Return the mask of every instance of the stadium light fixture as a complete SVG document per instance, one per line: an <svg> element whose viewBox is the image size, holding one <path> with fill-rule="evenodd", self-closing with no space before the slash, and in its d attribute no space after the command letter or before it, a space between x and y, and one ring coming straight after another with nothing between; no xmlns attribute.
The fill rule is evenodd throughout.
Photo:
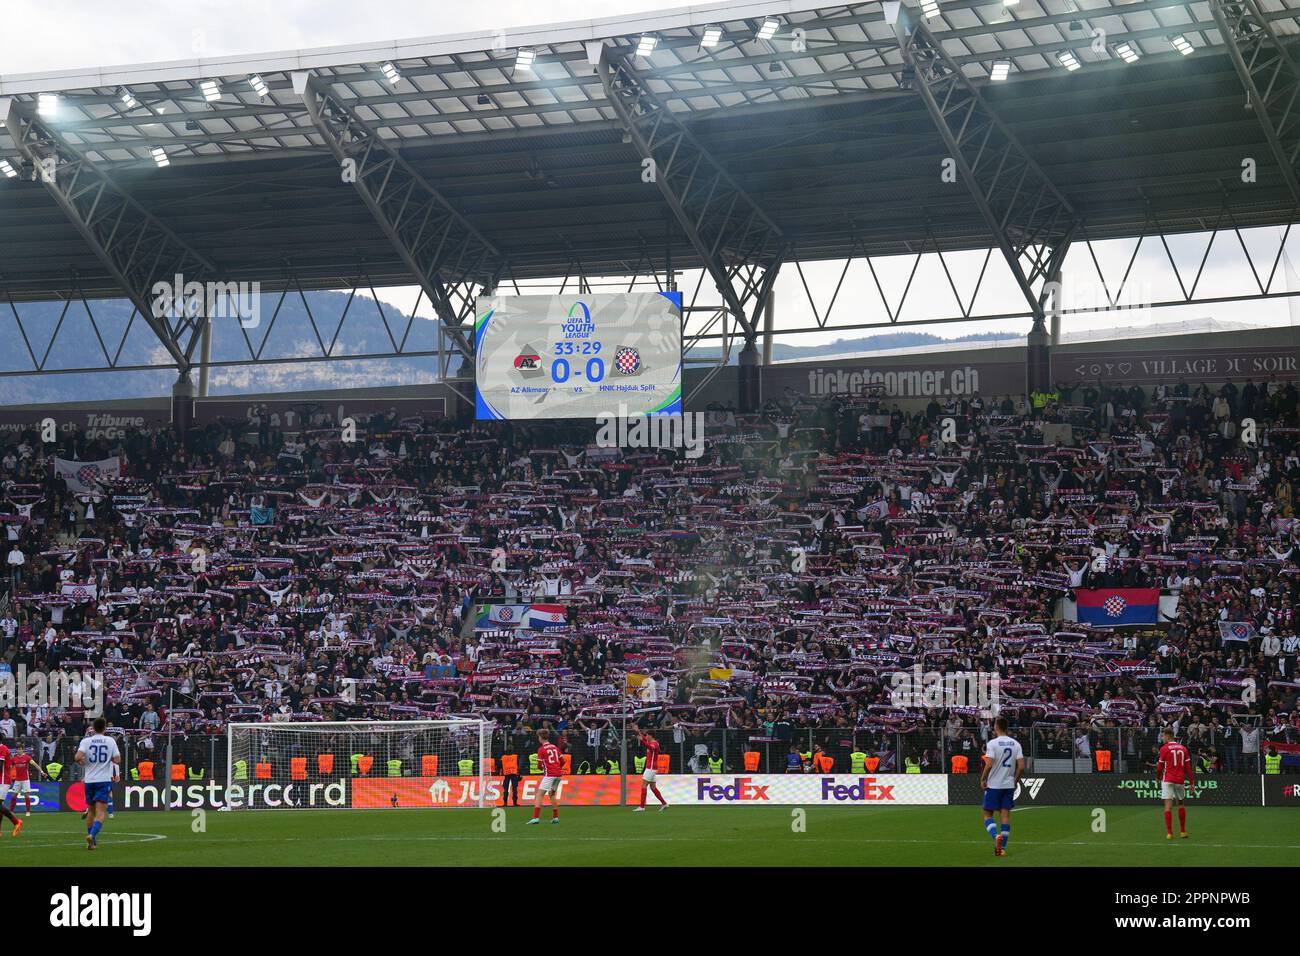
<svg viewBox="0 0 1300 956"><path fill-rule="evenodd" d="M1177 34L1169 38L1172 45L1179 53L1185 56L1189 55L1194 52L1195 48L1193 44L1187 39L1185 35Z"/></svg>
<svg viewBox="0 0 1300 956"><path fill-rule="evenodd" d="M1140 59L1141 54L1133 44L1128 42L1119 43L1115 48L1116 54L1126 63L1133 63Z"/></svg>
<svg viewBox="0 0 1300 956"><path fill-rule="evenodd" d="M381 67L382 74L390 85L396 85L401 78L401 74L397 67L390 61L386 61Z"/></svg>
<svg viewBox="0 0 1300 956"><path fill-rule="evenodd" d="M770 40L775 36L779 28L779 23L775 18L767 17L756 33L756 38L760 40Z"/></svg>
<svg viewBox="0 0 1300 956"><path fill-rule="evenodd" d="M940 14L940 9L938 0L922 0L921 7L923 15L928 19L932 18Z"/></svg>
<svg viewBox="0 0 1300 956"><path fill-rule="evenodd" d="M1078 70L1081 66L1080 62L1073 52L1068 49L1057 54L1056 58L1059 64L1064 67L1067 71L1072 72Z"/></svg>
<svg viewBox="0 0 1300 956"><path fill-rule="evenodd" d="M990 78L992 81L999 82L1005 81L1008 77L1011 69L1011 62L1008 60L998 60L993 63L991 69Z"/></svg>
<svg viewBox="0 0 1300 956"><path fill-rule="evenodd" d="M215 80L206 80L201 82L200 87L205 100L209 102L215 102L220 100L222 95L219 83Z"/></svg>
<svg viewBox="0 0 1300 956"><path fill-rule="evenodd" d="M160 168L166 168L171 163L164 148L160 147L155 147L151 150L151 154L156 164Z"/></svg>
<svg viewBox="0 0 1300 956"><path fill-rule="evenodd" d="M716 46L720 43L722 36L722 31L721 27L714 25L707 25L704 30L700 45L701 48L712 48Z"/></svg>
<svg viewBox="0 0 1300 956"><path fill-rule="evenodd" d="M129 89L122 88L119 95L119 99L122 105L125 110L132 110L138 106L138 101L134 96Z"/></svg>
<svg viewBox="0 0 1300 956"><path fill-rule="evenodd" d="M637 55L640 57L647 57L653 52L657 45L658 41L654 35L647 34L640 37L637 48Z"/></svg>
<svg viewBox="0 0 1300 956"><path fill-rule="evenodd" d="M260 97L266 97L269 92L269 87L262 77L258 73L249 77L248 82L256 94Z"/></svg>
<svg viewBox="0 0 1300 956"><path fill-rule="evenodd" d="M6 160L0 160L0 174L3 174L7 178L15 178L18 176L18 172L10 162Z"/></svg>
<svg viewBox="0 0 1300 956"><path fill-rule="evenodd" d="M58 94L50 93L40 93L38 99L38 114L45 119L52 119L57 116L59 109L59 98Z"/></svg>
<svg viewBox="0 0 1300 956"><path fill-rule="evenodd" d="M514 66L515 71L531 71L536 57L535 51L531 49L524 49L522 48L517 51Z"/></svg>

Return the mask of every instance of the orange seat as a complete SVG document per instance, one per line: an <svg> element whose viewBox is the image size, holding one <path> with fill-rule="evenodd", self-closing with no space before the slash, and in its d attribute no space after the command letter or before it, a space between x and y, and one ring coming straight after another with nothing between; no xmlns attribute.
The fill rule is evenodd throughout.
<svg viewBox="0 0 1300 956"><path fill-rule="evenodd" d="M318 772L322 775L327 776L333 774L334 762L334 754L330 753L319 753L317 757Z"/></svg>
<svg viewBox="0 0 1300 956"><path fill-rule="evenodd" d="M294 757L290 759L290 772L291 780L296 781L303 781L307 780L307 757Z"/></svg>
<svg viewBox="0 0 1300 956"><path fill-rule="evenodd" d="M434 777L438 775L438 755L427 754L422 756L421 761L421 775L425 777Z"/></svg>
<svg viewBox="0 0 1300 956"><path fill-rule="evenodd" d="M270 762L260 762L255 765L255 779L262 780L270 780L272 777L272 766Z"/></svg>

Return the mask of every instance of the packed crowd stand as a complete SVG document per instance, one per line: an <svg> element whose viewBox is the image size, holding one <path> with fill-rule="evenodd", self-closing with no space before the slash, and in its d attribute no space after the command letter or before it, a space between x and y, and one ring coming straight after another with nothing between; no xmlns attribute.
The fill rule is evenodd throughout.
<svg viewBox="0 0 1300 956"><path fill-rule="evenodd" d="M1300 744L1295 613L1300 566L1294 496L1300 477L1296 384L1273 380L1211 386L1178 383L1153 390L1074 384L1026 398L973 396L907 410L871 394L814 400L788 393L751 415L716 406L707 415L705 456L691 460L675 450L597 448L591 424L498 424L376 414L348 444L326 410L305 405L292 431L268 410L244 422L136 431L112 441L65 433L47 446L33 428L0 444L0 514L7 556L0 624L0 662L35 673L63 669L102 678L106 717L125 744L128 770L162 759L168 738L190 777L224 776L226 722L427 719L467 713L495 721L494 753L527 752L533 729L552 728L582 772L616 771L625 724L653 730L677 772L744 771L760 752L760 771L848 770L865 753L881 771L945 772L955 756L981 753L991 719L980 707L902 707L890 686L899 671L998 673L1001 709L1033 758L1094 770L1099 749L1133 773L1153 763L1159 727L1172 723L1205 772L1261 772L1265 757ZM1076 587L1159 587L1177 606L1149 628L1110 630L1069 621ZM84 711L31 705L0 711L0 735L30 741L43 764L64 765L87 720ZM523 631L490 621L481 605L560 605L564 624ZM55 456L84 462L120 456L122 475L73 488L50 467Z"/></svg>

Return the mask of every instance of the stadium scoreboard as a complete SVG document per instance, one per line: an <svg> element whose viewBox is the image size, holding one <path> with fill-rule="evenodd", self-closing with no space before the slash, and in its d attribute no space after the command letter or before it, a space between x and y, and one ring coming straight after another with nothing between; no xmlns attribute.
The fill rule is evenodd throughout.
<svg viewBox="0 0 1300 956"><path fill-rule="evenodd" d="M534 295L480 297L476 302L475 345L476 417L482 420L584 418L603 416L666 415L681 413L682 351L682 301L680 292L615 293L560 296Z"/></svg>

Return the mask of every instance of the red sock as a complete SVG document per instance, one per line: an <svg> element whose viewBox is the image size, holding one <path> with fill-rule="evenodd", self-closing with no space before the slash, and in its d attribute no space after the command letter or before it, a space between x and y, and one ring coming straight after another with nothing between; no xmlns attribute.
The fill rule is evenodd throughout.
<svg viewBox="0 0 1300 956"><path fill-rule="evenodd" d="M535 805L534 808L533 819L539 819L541 810L541 805Z"/></svg>
<svg viewBox="0 0 1300 956"><path fill-rule="evenodd" d="M1180 832L1186 833L1186 808L1181 806L1178 809L1178 816L1180 827Z"/></svg>
<svg viewBox="0 0 1300 956"><path fill-rule="evenodd" d="M552 808L553 814L553 818L558 818L558 806L553 806Z"/></svg>
<svg viewBox="0 0 1300 956"><path fill-rule="evenodd" d="M644 807L646 803L647 795L647 787L644 783L640 791L639 806Z"/></svg>
<svg viewBox="0 0 1300 956"><path fill-rule="evenodd" d="M1163 812L1166 825L1167 833L1172 834L1172 815L1171 811L1167 810Z"/></svg>
<svg viewBox="0 0 1300 956"><path fill-rule="evenodd" d="M652 784L651 789L654 794L661 804L666 805L666 801L662 796L656 785Z"/></svg>

